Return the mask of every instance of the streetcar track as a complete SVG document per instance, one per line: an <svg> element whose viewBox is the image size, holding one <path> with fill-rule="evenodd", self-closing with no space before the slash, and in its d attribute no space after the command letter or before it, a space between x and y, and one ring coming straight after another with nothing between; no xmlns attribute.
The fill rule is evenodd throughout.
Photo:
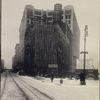
<svg viewBox="0 0 100 100"><path fill-rule="evenodd" d="M51 98L48 98L48 97L42 94L39 95L38 93L41 93L33 88L34 88L19 78L17 78L20 79L20 83L23 84L25 88L26 87L32 94L35 95L39 100L45 100L41 98L41 96L40 95L44 96L45 98L48 98L49 100L53 100ZM36 90L37 94L35 93ZM23 84L23 82L25 83ZM30 88L32 88L31 90ZM31 87L29 88L29 87ZM35 90L35 91L34 90ZM47 100L47 99L46 99Z"/></svg>
<svg viewBox="0 0 100 100"><path fill-rule="evenodd" d="M22 84L23 84L24 87L26 88L34 95L40 100L43 100L37 95L30 89L24 84L23 83L24 82L18 81Z"/></svg>
<svg viewBox="0 0 100 100"><path fill-rule="evenodd" d="M33 86L32 86L25 81L23 80L20 77L17 76L16 78L17 78L18 81L21 84L23 84L23 86L29 91L31 92L32 94L38 98L39 100L44 100L44 99L41 98L42 95L44 97L48 99L45 99L45 100L53 100L53 98L33 87ZM37 94L35 92L37 92ZM14 80L15 81L15 79ZM16 83L18 83L16 82ZM38 94L38 93L40 93ZM20 87L20 86L19 86ZM39 95L40 94L40 95Z"/></svg>
<svg viewBox="0 0 100 100"><path fill-rule="evenodd" d="M42 95L50 99L51 100L53 100L53 98L42 92L36 88L32 86L28 83L19 77L18 78L29 86L33 89L38 92Z"/></svg>
<svg viewBox="0 0 100 100"><path fill-rule="evenodd" d="M22 93L26 100L30 100L28 96L27 95L19 85L15 80L11 74L9 72L9 74L13 80L16 85Z"/></svg>
<svg viewBox="0 0 100 100"><path fill-rule="evenodd" d="M1 99L3 95L5 90L7 78L7 73L6 71L5 78L3 88L1 92Z"/></svg>

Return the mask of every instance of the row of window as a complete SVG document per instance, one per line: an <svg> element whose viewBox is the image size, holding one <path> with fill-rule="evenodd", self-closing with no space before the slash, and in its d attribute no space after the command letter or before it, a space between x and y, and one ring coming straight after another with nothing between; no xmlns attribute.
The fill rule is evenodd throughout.
<svg viewBox="0 0 100 100"><path fill-rule="evenodd" d="M36 20L38 19L30 20L32 19L27 19L27 23L31 25L32 23L32 26L35 22L39 22L39 23L43 20L40 19ZM70 29L71 25L71 20L68 20L66 21ZM54 19L50 18L46 21L51 22L53 22L53 20Z"/></svg>
<svg viewBox="0 0 100 100"><path fill-rule="evenodd" d="M69 10L67 10L65 11L66 17L70 19L71 17L71 11ZM42 11L37 11L37 9L34 13L36 14L34 15L40 15L41 16L42 15ZM52 12L47 12L47 16L53 16L55 14L52 10ZM33 12L29 12L29 16L30 14L31 13ZM43 13L44 13L44 12L43 11ZM46 15L46 12L45 13Z"/></svg>
<svg viewBox="0 0 100 100"><path fill-rule="evenodd" d="M46 21L50 22L53 22L53 20L60 19L60 20L63 19L63 16L56 16L54 17L50 16L46 18L45 16L44 18L41 16L33 16L35 17L28 18L27 21L28 24L33 24L35 21L38 22L36 21L41 22L41 21L48 22ZM71 15L69 14L68 13L65 17L66 21L70 28L71 24L70 26L71 22Z"/></svg>

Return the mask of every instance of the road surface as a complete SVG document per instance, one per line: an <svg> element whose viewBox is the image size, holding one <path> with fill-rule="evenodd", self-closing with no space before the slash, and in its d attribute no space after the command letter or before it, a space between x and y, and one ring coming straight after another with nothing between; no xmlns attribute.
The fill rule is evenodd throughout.
<svg viewBox="0 0 100 100"><path fill-rule="evenodd" d="M1 85L2 89L1 87L1 100L53 100L52 98L40 91L29 84L21 78L19 77L15 74L9 72L9 71L5 71L7 72L4 72L1 78L1 83L2 81Z"/></svg>

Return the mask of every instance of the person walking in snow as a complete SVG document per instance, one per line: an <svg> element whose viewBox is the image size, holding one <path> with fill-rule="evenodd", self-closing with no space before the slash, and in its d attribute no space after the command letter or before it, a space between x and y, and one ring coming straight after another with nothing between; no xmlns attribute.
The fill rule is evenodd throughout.
<svg viewBox="0 0 100 100"><path fill-rule="evenodd" d="M79 76L80 78L80 83L81 85L85 85L85 75L82 71Z"/></svg>
<svg viewBox="0 0 100 100"><path fill-rule="evenodd" d="M80 81L80 85L82 85L83 77L82 79L83 75L82 77L82 71L79 75Z"/></svg>
<svg viewBox="0 0 100 100"><path fill-rule="evenodd" d="M51 76L51 82L53 82L54 78L54 73L52 71Z"/></svg>

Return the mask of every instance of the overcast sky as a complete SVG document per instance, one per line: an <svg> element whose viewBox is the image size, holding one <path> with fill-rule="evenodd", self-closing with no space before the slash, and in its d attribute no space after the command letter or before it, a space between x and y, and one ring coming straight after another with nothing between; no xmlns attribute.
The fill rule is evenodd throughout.
<svg viewBox="0 0 100 100"><path fill-rule="evenodd" d="M73 5L74 7L75 12L76 16L79 26L81 34L80 39L81 39L80 46L80 51L84 50L83 49L83 42L84 26L87 25L88 25L88 29L87 46L87 51L89 52L87 56L87 58L92 58L94 61L94 66L97 68L99 65L99 50L100 26L100 0L2 0L2 57L5 61L5 65L7 68L11 68L12 62L12 56L14 55L15 51L15 46L19 41L19 29L23 13L25 6L25 5L30 4L34 6L35 8L40 9L52 9L54 8L54 4L59 3L60 3L64 6L69 5ZM82 57L82 56L83 55L79 56Z"/></svg>

